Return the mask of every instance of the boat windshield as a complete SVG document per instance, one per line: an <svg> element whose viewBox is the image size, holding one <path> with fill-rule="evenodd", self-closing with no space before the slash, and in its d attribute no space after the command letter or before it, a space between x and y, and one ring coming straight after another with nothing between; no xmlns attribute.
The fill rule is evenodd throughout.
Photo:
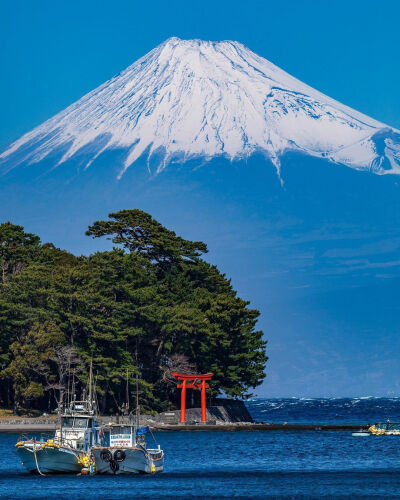
<svg viewBox="0 0 400 500"><path fill-rule="evenodd" d="M90 419L85 418L81 417L64 417L63 420L63 427L70 428L74 427L75 428L87 428L89 423Z"/></svg>
<svg viewBox="0 0 400 500"><path fill-rule="evenodd" d="M132 434L132 427L130 426L126 426L122 425L120 426L112 426L111 429L111 435L128 434Z"/></svg>

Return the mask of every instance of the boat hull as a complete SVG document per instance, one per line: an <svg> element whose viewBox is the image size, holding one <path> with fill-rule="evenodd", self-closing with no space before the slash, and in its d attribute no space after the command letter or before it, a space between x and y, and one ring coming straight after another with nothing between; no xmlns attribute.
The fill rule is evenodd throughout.
<svg viewBox="0 0 400 500"><path fill-rule="evenodd" d="M162 472L164 459L162 450L146 450L136 447L121 447L117 448L109 447L97 447L92 449L92 454L94 458L96 474L140 474ZM116 451L122 451L124 456L123 460L116 460ZM110 454L111 459L104 459L103 452L107 450Z"/></svg>
<svg viewBox="0 0 400 500"><path fill-rule="evenodd" d="M30 446L22 446L17 448L17 452L22 462L22 465L30 472L39 472L38 467L41 473L79 473L82 469L82 465L80 462L81 457L79 453L70 449L61 447L59 448L38 448L34 453L34 448Z"/></svg>

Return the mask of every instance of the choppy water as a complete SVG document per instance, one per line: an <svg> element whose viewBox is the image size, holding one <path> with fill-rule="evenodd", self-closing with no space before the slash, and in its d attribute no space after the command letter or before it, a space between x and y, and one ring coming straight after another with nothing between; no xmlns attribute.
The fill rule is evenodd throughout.
<svg viewBox="0 0 400 500"><path fill-rule="evenodd" d="M339 398L321 399L303 398L299 399L293 398L272 399L260 398L248 401L247 405L254 420L262 422L281 423L285 422L303 424L313 423L326 424L364 424L384 421L388 418L392 421L400 421L400 398L385 398L362 397L358 398Z"/></svg>
<svg viewBox="0 0 400 500"><path fill-rule="evenodd" d="M355 438L348 432L299 432L283 431L235 432L209 431L205 432L172 432L158 433L156 437L166 453L164 473L152 476L96 476L92 477L62 476L41 477L27 474L19 463L14 446L17 436L8 434L0 435L0 498L55 498L82 499L175 498L349 498L400 498L400 437L377 437ZM322 415L318 422L333 422L336 416L346 422L352 421L349 400L343 400L343 405L316 400L314 405L298 400L297 408L283 400L263 401L250 401L250 410L257 405L264 421L310 422L314 415ZM376 407L373 411L374 401L369 400L368 404L353 403L355 417L364 423L367 415L378 415L377 421L389 417L393 422L400 413L400 400L375 400Z"/></svg>

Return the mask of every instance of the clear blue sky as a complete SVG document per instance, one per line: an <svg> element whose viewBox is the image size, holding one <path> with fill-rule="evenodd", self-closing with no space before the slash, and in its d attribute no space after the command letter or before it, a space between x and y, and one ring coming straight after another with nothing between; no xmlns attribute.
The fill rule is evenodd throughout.
<svg viewBox="0 0 400 500"><path fill-rule="evenodd" d="M288 0L284 2L250 0L246 1L206 0L199 2L183 1L73 0L64 1L44 0L36 1L2 0L0 19L0 110L0 148L62 109L124 68L168 37L238 40L300 79L344 103L400 129L400 75L398 25L400 17L400 2L396 0Z"/></svg>
<svg viewBox="0 0 400 500"><path fill-rule="evenodd" d="M399 38L400 0L250 0L154 1L112 0L0 0L0 148L41 123L117 73L169 37L238 40L306 83L336 99L389 125L400 128L400 91ZM261 311L270 346L269 378L260 392L277 395L309 394L320 395L323 384L331 387L329 394L348 394L347 386L360 380L359 393L370 394L398 390L400 377L395 376L399 368L400 341L396 329L398 314L397 294L399 279L395 273L388 281L385 264L398 261L397 239L387 229L391 223L391 206L398 211L398 199L393 194L392 205L386 206L386 189L365 191L374 195L381 193L379 214L387 224L367 244L356 234L332 244L339 261L342 255L351 260L358 237L362 259L370 254L372 270L377 260L382 263L381 277L354 291L352 270L335 281L336 274L328 284L324 268L295 270L291 282L284 273L299 257L317 254L317 265L332 261L324 259L328 237L321 234L321 246L315 249L312 237L308 247L290 239L291 234L268 243L272 250L265 253L266 242L250 238L254 260L243 265L242 247L226 244L231 234L235 235L237 220L235 215L222 238L216 214L223 212L213 200L227 200L225 182L222 191L210 199L209 215L196 228L196 234L183 231L185 225L195 231L189 216L176 226L181 205L172 197L166 210L162 198L154 215L186 238L203 239L213 248L212 261L233 277L234 286ZM17 212L11 219L61 246L64 240L82 242L85 225L109 211L91 216L101 203L115 204L113 199L99 198L82 216L80 204L71 217L68 203L64 206L52 192L45 198L35 198L32 211L28 201L17 198L1 205ZM254 235L265 235L265 220L253 226ZM232 191L237 204L241 200L232 176ZM243 207L252 211L248 196L243 198ZM326 205L336 214L336 198ZM264 201L264 187L260 185L260 207ZM378 183L390 182L389 176L381 176ZM151 207L143 203L140 207L149 211ZM243 221L248 219L235 207ZM266 271L260 275L260 262Z"/></svg>

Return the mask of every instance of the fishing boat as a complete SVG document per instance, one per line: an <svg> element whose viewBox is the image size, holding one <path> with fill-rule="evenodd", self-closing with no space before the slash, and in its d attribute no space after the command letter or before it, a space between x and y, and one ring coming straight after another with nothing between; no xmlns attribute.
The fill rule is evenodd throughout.
<svg viewBox="0 0 400 500"><path fill-rule="evenodd" d="M74 394L71 401L69 401L66 407L59 406L59 425L53 437L49 439L23 438L16 443L17 452L25 468L30 472L36 472L42 475L49 473L79 473L83 470L89 470L91 465L90 451L93 446L101 443L101 428L96 420L96 407L94 394L92 390L92 366L90 366L89 395L77 401Z"/></svg>
<svg viewBox="0 0 400 500"><path fill-rule="evenodd" d="M382 422L376 423L369 428L368 430L372 435L376 435L379 436L384 435L399 436L400 434L400 422L390 422L390 420L387 420L387 422Z"/></svg>
<svg viewBox="0 0 400 500"><path fill-rule="evenodd" d="M133 422L133 416L129 411L129 378L127 371L126 382L126 402L123 409L129 420L129 424L111 424L102 428L102 435L103 445L92 447L92 456L94 463L96 474L149 474L163 471L164 459L164 453L159 444L156 448L148 448L146 442L146 435L149 431L149 427L140 426L140 414L138 380L136 375L136 409L135 422Z"/></svg>
<svg viewBox="0 0 400 500"><path fill-rule="evenodd" d="M356 431L352 432L352 436L357 437L366 437L372 435L367 431L362 429L362 428L358 431Z"/></svg>
<svg viewBox="0 0 400 500"><path fill-rule="evenodd" d="M104 445L100 446L94 446L92 449L92 454L95 464L95 468L96 474L123 474L154 473L163 471L164 453L158 444L158 448L148 448L146 445L146 435L149 429L148 427L141 427L130 423L129 425L117 424L113 424L102 428Z"/></svg>

